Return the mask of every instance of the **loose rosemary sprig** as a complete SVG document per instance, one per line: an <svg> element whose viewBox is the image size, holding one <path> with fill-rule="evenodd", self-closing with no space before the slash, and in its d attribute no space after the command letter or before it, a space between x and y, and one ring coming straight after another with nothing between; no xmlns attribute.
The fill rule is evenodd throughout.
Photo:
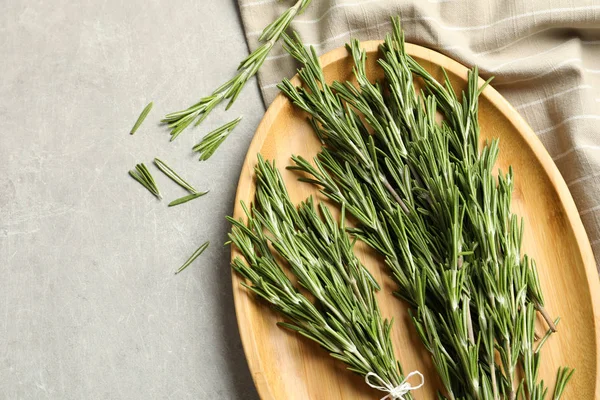
<svg viewBox="0 0 600 400"><path fill-rule="evenodd" d="M170 207L182 204L195 199L203 196L207 194L209 192L207 191L203 192L196 192L182 197L172 201L167 205Z"/></svg>
<svg viewBox="0 0 600 400"><path fill-rule="evenodd" d="M155 158L154 161L155 164L161 172L162 172L173 181L186 190L192 194L197 193L197 190L182 178L171 168L163 161L158 158Z"/></svg>
<svg viewBox="0 0 600 400"><path fill-rule="evenodd" d="M556 328L546 312L534 261L520 253L523 225L510 210L513 185L513 170L494 178L493 170L498 154L498 140L489 142L479 149L478 96L486 85L480 86L476 69L470 72L467 89L459 100L448 80L442 85L405 52L403 36L398 20L393 20L394 30L381 49L382 56L378 61L385 74L385 82L372 84L366 75L366 55L355 40L348 48L354 59L358 88L349 83L327 84L314 49L306 50L298 39L286 38L286 48L304 67L299 73L304 85L296 88L287 79L279 86L293 102L312 117L315 131L324 146L313 165L301 157L293 157L296 169L306 174L302 180L319 185L323 194L350 212L360 224L350 231L383 255L399 287L397 295L408 303L415 326L425 347L429 351L444 386L444 397L451 399L543 399L548 389L537 379L541 354L534 351L536 312L543 316L552 332ZM555 393L561 393L568 379L564 373L557 382ZM415 75L424 83L424 91L420 97L413 81ZM524 377L516 387L518 369L522 369ZM440 124L436 120L437 111L445 117Z"/></svg>
<svg viewBox="0 0 600 400"><path fill-rule="evenodd" d="M130 135L133 135L138 129L144 121L151 110L153 106L153 102L150 102L143 110L134 125L130 132Z"/></svg>
<svg viewBox="0 0 600 400"><path fill-rule="evenodd" d="M379 286L353 253L353 243L345 231L344 212L342 207L341 223L337 223L327 208L321 204L316 209L311 198L296 208L290 200L280 175L274 165L264 161L260 155L255 169L257 182L256 200L251 210L242 203L247 221L228 218L233 226L229 239L240 251L243 257L236 257L232 263L232 268L248 280L243 285L268 302L285 317L287 322L279 322L280 326L297 332L321 345L334 357L346 363L349 370L374 380L385 387L396 387L404 381L400 365L395 359L390 337L391 322L382 317L374 295ZM282 258L288 266L300 285L315 298L314 304L292 283L280 265ZM408 392L404 398L412 398Z"/></svg>
<svg viewBox="0 0 600 400"><path fill-rule="evenodd" d="M171 130L171 141L175 139L178 135L192 123L196 120L196 125L202 122L216 106L225 100L229 100L227 109L234 103L242 89L248 80L255 75L276 43L294 18L304 10L313 0L298 0L295 4L264 29L259 39L264 43L241 62L234 77L219 87L210 95L201 99L195 104L184 110L167 114L162 121L166 123Z"/></svg>
<svg viewBox="0 0 600 400"><path fill-rule="evenodd" d="M188 259L175 273L175 275L179 274L181 272L185 269L194 261L208 248L210 243L207 241L200 246Z"/></svg>
<svg viewBox="0 0 600 400"><path fill-rule="evenodd" d="M227 123L204 136L200 143L194 146L192 150L200 154L199 161L204 161L211 157L219 146L228 136L231 132L238 124L243 117L239 117L234 120Z"/></svg>
<svg viewBox="0 0 600 400"><path fill-rule="evenodd" d="M162 197L156 183L145 165L142 163L136 165L135 170L130 170L129 175L137 181L155 196L159 199L163 198Z"/></svg>

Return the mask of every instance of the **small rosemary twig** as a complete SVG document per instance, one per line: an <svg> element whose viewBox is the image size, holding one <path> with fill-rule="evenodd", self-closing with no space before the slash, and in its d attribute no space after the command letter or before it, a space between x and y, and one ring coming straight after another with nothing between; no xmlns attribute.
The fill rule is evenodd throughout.
<svg viewBox="0 0 600 400"><path fill-rule="evenodd" d="M149 191L157 198L162 199L162 197L156 183L145 165L142 163L136 165L135 170L130 170L129 175L137 181Z"/></svg>
<svg viewBox="0 0 600 400"><path fill-rule="evenodd" d="M203 121L216 106L225 100L229 100L227 109L234 103L242 89L250 78L254 76L262 65L276 43L294 18L304 10L313 0L297 0L295 4L264 29L259 39L264 43L240 63L235 76L215 90L212 94L201 99L195 104L184 110L167 114L162 121L166 123L171 130L171 141L175 139L179 134L196 120L196 125Z"/></svg>
<svg viewBox="0 0 600 400"><path fill-rule="evenodd" d="M143 110L139 116L133 127L130 132L130 135L133 135L138 129L144 121L151 110L153 106L153 102L150 102Z"/></svg>

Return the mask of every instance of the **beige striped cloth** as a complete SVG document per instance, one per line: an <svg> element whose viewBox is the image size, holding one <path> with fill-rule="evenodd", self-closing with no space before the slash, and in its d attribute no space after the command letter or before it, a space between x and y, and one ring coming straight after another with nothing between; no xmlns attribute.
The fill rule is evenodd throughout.
<svg viewBox="0 0 600 400"><path fill-rule="evenodd" d="M305 43L313 45L320 54L345 44L351 36L363 40L383 38L390 29L390 16L401 15L407 42L417 43L441 52L468 66L478 65L483 77L495 76L493 84L525 118L543 142L562 174L576 202L599 265L600 259L600 0L515 0L509 1L473 0L313 0L312 4L292 23L292 28L299 32ZM297 0L238 0L247 38L251 50L257 48L260 31ZM259 72L259 82L265 103L269 104L279 92L275 85L283 78L293 76L296 66L281 47L277 45Z"/></svg>

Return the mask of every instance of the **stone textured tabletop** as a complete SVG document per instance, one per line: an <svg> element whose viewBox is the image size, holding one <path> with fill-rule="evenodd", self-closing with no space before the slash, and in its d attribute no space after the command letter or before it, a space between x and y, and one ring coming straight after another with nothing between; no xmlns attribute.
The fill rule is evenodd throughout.
<svg viewBox="0 0 600 400"><path fill-rule="evenodd" d="M0 1L0 399L257 399L240 343L233 306L227 248L223 247L228 227L223 217L232 210L239 171L249 142L264 110L255 82L251 82L228 113L219 108L200 127L187 131L171 144L166 129L157 123L165 113L184 108L231 76L247 49L235 0L114 0L94 1L41 0L22 2ZM151 169L166 200L158 201L126 173L140 161L149 165L155 156L162 158L193 185L210 193L200 199L169 209L167 203L185 192L155 169ZM210 160L200 163L190 150L207 131L242 114L246 118ZM176 277L172 272L206 239L212 245L192 266ZM133 137L127 133L148 101L156 103L147 120Z"/></svg>

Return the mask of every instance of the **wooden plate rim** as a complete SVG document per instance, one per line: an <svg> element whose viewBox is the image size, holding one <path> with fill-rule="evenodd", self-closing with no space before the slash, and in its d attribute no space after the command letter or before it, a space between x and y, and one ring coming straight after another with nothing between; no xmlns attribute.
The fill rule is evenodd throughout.
<svg viewBox="0 0 600 400"><path fill-rule="evenodd" d="M567 218L573 230L583 261L593 309L596 345L596 372L600 371L600 282L591 246L573 199L563 178L546 149L528 124L503 96L489 85L482 93L512 124L533 151L559 197ZM257 129L249 147L241 170L237 188L233 214L236 219L243 215L240 203L241 199L247 201L248 191L253 187L253 168L256 162L256 156L260 151L267 137L271 123L278 115L281 110L289 101L284 94L279 93L267 110ZM458 62L440 53L422 46L406 43L407 53L416 58L425 59L436 65L445 65L446 70L460 76L465 75L467 68ZM267 381L256 378L259 371L250 370L252 378L261 400L275 400ZM340 47L320 56L321 66L326 66L349 56L345 47ZM233 293L238 329L241 323L239 310L242 300L239 295L239 285L242 279L232 270ZM363 41L360 46L369 53L376 52L382 40ZM240 335L246 358L249 364L251 337L243 334L240 329ZM296 86L301 82L297 75L291 80ZM600 398L600 384L596 389L596 398ZM236 251L232 248L231 254L232 258L236 256Z"/></svg>

